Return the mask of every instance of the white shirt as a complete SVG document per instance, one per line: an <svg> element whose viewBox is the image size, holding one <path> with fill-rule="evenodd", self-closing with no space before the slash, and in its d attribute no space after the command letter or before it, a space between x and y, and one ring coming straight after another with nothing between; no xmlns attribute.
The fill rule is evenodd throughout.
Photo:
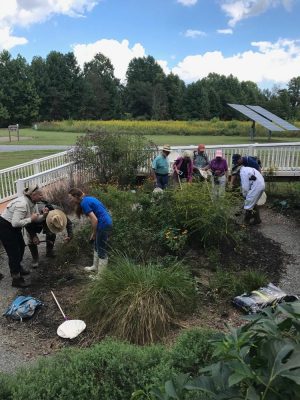
<svg viewBox="0 0 300 400"><path fill-rule="evenodd" d="M6 209L1 215L1 217L11 223L12 227L17 228L21 228L30 223L31 223L31 215L35 210L36 204L32 202L30 198L26 196L22 196L13 200L8 204ZM41 216L36 222L44 220L44 216Z"/></svg>

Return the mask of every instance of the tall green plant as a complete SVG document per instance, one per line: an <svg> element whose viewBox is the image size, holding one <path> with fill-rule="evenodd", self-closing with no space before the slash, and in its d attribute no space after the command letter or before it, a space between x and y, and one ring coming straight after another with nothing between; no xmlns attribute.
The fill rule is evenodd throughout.
<svg viewBox="0 0 300 400"><path fill-rule="evenodd" d="M154 343L166 335L171 326L176 324L178 318L191 312L194 308L196 292L193 280L183 267L179 264L166 268L156 264L136 265L128 259L123 257L117 257L109 268L101 275L101 279L96 280L89 289L81 305L81 309L85 319L97 325L97 331L99 335L110 334L121 339L125 339L137 344Z"/></svg>

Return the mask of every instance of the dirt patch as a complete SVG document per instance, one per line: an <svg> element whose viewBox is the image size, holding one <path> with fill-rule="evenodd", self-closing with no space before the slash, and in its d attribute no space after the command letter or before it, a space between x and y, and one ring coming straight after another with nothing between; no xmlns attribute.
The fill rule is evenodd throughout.
<svg viewBox="0 0 300 400"><path fill-rule="evenodd" d="M63 348L70 347L85 347L94 343L93 334L90 327L77 338L71 341L60 339L56 333L57 327L64 321L49 291L54 291L66 314L71 318L78 318L77 308L78 302L83 295L90 280L83 270L83 265L89 265L91 261L91 255L89 259L76 260L76 263L62 263L58 265L57 261L45 259L42 252L41 257L42 262L39 268L32 271L31 278L32 286L18 292L10 287L7 267L1 271L6 277L0 281L1 293L5 293L0 302L3 311L15 297L17 293L31 295L41 300L45 304L31 319L23 322L11 321L1 316L0 321L0 334L2 338L2 348L0 343L0 350L3 355L8 354L10 358L15 357L15 363L8 368L6 363L0 364L0 371L7 371L15 369L19 364L31 362L40 357L46 357ZM293 257L291 248L284 247L279 243L279 237L276 233L280 226L275 226L278 222L271 211L266 211L262 216L264 222L261 227L243 228L242 236L243 246L237 246L236 248L226 247L221 251L222 268L226 269L235 266L236 270L259 269L265 272L274 284L281 284L283 276L287 274L285 267L288 260ZM171 343L181 330L185 328L198 326L207 327L217 330L225 330L225 324L236 326L243 324L242 314L231 305L230 299L213 301L209 295L205 296L203 292L199 297L199 305L196 312L190 317L179 322L179 324L163 342ZM199 265L203 273L208 267L209 261L198 252L194 251L186 256ZM291 230L291 236L297 234L293 221L285 220L287 231ZM30 256L26 248L25 265L30 263ZM6 260L2 259L2 264L6 265ZM298 273L298 281L300 281L300 273ZM271 239L275 238L276 242Z"/></svg>

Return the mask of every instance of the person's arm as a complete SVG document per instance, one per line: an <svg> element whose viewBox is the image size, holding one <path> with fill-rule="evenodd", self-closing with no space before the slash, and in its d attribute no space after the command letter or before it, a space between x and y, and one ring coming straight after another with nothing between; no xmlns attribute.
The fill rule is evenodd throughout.
<svg viewBox="0 0 300 400"><path fill-rule="evenodd" d="M37 222L39 219L39 214L35 213L32 213L30 217L27 217L28 213L28 211L25 204L19 204L21 205L16 205L13 215L12 219L11 224L14 228L21 228L28 224L32 222Z"/></svg>
<svg viewBox="0 0 300 400"><path fill-rule="evenodd" d="M240 173L241 183L242 193L245 198L247 194L250 189L250 183L249 179L248 174L242 172Z"/></svg>
<svg viewBox="0 0 300 400"><path fill-rule="evenodd" d="M91 223L92 227L92 233L90 239L91 240L95 240L96 236L97 227L98 223L98 220L94 212L89 212L87 216L89 219Z"/></svg>

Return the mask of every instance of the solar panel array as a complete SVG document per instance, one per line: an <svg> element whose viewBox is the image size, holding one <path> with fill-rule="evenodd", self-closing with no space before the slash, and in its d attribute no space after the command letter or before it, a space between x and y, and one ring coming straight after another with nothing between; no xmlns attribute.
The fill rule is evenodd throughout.
<svg viewBox="0 0 300 400"><path fill-rule="evenodd" d="M258 114L249 108L243 105L234 104L230 104L228 103L229 106L236 110L240 112L252 120L253 120L263 126L270 131L283 131L286 130L276 125L269 120Z"/></svg>
<svg viewBox="0 0 300 400"><path fill-rule="evenodd" d="M284 129L293 131L295 130L299 130L299 128L298 128L286 121L272 113L259 106L257 106L247 105L247 107L251 109L261 115L265 117L271 121L275 123Z"/></svg>

